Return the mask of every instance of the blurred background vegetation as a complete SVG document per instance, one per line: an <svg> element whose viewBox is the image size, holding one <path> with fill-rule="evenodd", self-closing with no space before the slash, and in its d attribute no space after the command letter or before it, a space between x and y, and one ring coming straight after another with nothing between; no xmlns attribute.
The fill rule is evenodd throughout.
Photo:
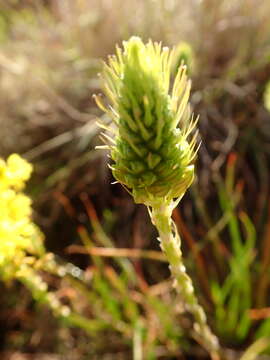
<svg viewBox="0 0 270 360"><path fill-rule="evenodd" d="M108 121L96 107L91 95L101 92L98 74L107 55L114 52L115 45L135 34L146 40L152 39L177 48L173 72L182 61L186 62L193 85L191 101L195 113L200 115L199 127L202 144L198 153L196 182L173 215L182 237L187 268L195 283L197 294L208 315L210 325L217 334L229 358L238 359L245 350L245 359L270 359L270 198L269 190L270 144L270 77L270 2L266 0L16 0L0 0L0 120L1 130L0 153L2 158L16 151L34 164L35 172L27 190L34 202L35 220L45 234L47 249L55 254L65 269L65 274L45 272L41 275L63 304L68 304L92 322L86 326L70 328L62 321L56 320L48 308L33 301L30 293L19 283L1 284L0 309L0 347L2 360L49 359L53 360L112 359L207 359L207 354L195 341L191 332L192 319L183 313L181 301L173 291L167 265L159 251L156 235L144 207L136 204L119 184L111 185L113 180L107 165L107 153L93 150L100 143L96 121L99 116ZM251 357L248 349L255 342L256 351L265 353Z"/></svg>

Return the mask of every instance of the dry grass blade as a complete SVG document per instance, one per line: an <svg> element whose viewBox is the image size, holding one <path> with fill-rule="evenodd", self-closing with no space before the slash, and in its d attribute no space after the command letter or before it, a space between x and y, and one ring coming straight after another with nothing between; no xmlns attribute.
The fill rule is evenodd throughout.
<svg viewBox="0 0 270 360"><path fill-rule="evenodd" d="M87 249L85 247L77 245L70 245L65 251L70 254L74 253L83 254L89 254L94 256L109 257L124 257L140 259L154 260L156 261L167 262L166 258L162 252L150 250L133 249L121 248L110 248L98 247L94 247Z"/></svg>

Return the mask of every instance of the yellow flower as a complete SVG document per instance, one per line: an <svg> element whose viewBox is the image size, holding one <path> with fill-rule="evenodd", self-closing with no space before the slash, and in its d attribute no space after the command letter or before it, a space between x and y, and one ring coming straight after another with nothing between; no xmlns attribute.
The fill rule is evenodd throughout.
<svg viewBox="0 0 270 360"><path fill-rule="evenodd" d="M41 240L42 238L40 231L33 223L31 219L32 211L30 198L21 192L30 176L32 171L32 165L15 153L8 157L6 162L0 158L0 275L7 277L11 277L16 270L20 267L27 253L35 253L43 249Z"/></svg>
<svg viewBox="0 0 270 360"><path fill-rule="evenodd" d="M1 188L7 188L12 187L17 190L23 189L25 183L30 177L32 170L32 165L22 158L17 154L13 154L8 157L6 164L1 158L0 165L0 183Z"/></svg>

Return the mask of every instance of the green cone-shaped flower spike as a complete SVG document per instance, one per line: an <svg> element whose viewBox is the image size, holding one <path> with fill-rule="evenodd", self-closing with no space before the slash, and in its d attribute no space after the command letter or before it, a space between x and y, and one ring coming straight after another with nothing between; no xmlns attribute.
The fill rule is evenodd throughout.
<svg viewBox="0 0 270 360"><path fill-rule="evenodd" d="M181 197L192 182L194 171L193 161L195 154L195 136L189 144L187 139L196 124L190 113L189 106L190 81L187 79L185 66L180 67L173 86L171 95L169 94L171 62L174 54L167 48L162 48L160 44L149 42L145 45L139 37L133 37L128 41L123 43L124 50L117 48L117 55L109 58L109 64L105 66L102 76L103 80L104 90L111 102L111 107L108 111L113 118L117 126L113 145L110 145L111 151L111 156L115 163L112 167L112 171L115 178L131 190L136 203L143 203L150 206L161 198L168 200ZM180 122L181 127L177 128Z"/></svg>
<svg viewBox="0 0 270 360"><path fill-rule="evenodd" d="M111 103L107 109L98 97L96 97L97 104L112 117L116 126L109 129L115 133L113 140L105 133L103 134L111 151L111 156L114 161L112 168L114 176L120 183L129 188L136 202L144 204L148 207L152 222L158 230L160 244L169 262L171 272L175 280L175 285L182 298L187 311L192 312L194 319L194 330L211 354L213 359L219 359L218 351L219 347L218 342L208 326L203 308L199 304L195 294L191 279L187 274L183 262L181 248L181 241L176 228L171 218L173 209L181 198L193 180L194 172L193 160L196 154L196 134L191 140L187 139L195 127L196 123L190 113L189 104L190 82L187 78L185 65L179 67L172 89L170 93L170 71L174 54L159 44L149 41L146 45L137 37L133 37L128 41L123 43L123 50L117 47L117 55L109 58L109 65L105 64L102 79L103 88Z"/></svg>

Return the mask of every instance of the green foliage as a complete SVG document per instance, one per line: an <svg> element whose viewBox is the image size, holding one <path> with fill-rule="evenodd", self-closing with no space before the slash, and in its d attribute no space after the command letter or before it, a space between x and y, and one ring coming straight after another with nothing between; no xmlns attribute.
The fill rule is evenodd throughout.
<svg viewBox="0 0 270 360"><path fill-rule="evenodd" d="M240 218L244 227L244 232L242 237L238 217L235 212L237 193L233 192L234 174L234 170L230 164L227 171L226 185L222 186L221 180L219 184L219 197L222 211L227 214L229 218L228 222L228 226L231 242L232 252L229 261L230 271L223 285L218 297L217 297L226 310L221 310L217 305L217 312L219 328L225 335L235 339L236 341L240 341L246 338L251 325L251 320L248 311L251 307L252 301L252 296L251 283L252 285L251 267L254 260L254 248L256 240L256 233L253 225L248 216L244 213L240 214Z"/></svg>
<svg viewBox="0 0 270 360"><path fill-rule="evenodd" d="M219 178L217 183L220 205L223 215L226 219L227 236L230 254L227 260L228 270L221 284L217 281L212 281L211 287L213 299L215 304L215 317L216 327L220 336L230 343L237 344L245 342L250 335L252 331L253 324L250 311L258 300L253 290L253 287L257 280L259 274L258 270L260 263L257 262L255 250L256 246L257 236L255 227L248 215L244 212L238 212L237 209L241 196L238 187L234 187L235 177L235 161L229 161L228 163L225 182ZM269 334L269 320L265 319L261 324L256 333L256 338L262 338Z"/></svg>
<svg viewBox="0 0 270 360"><path fill-rule="evenodd" d="M241 218L244 228L243 239L239 227L239 220L234 209L235 207L233 194L228 194L225 189L221 187L219 192L222 209L228 215L229 219L228 224L232 248L232 252L229 261L229 271L221 287L218 283L212 283L212 288L213 298L215 302L216 320L216 325L220 334L225 338L234 342L240 342L246 338L249 332L251 325L251 321L249 311L252 305L252 278L251 267L254 261L254 248L256 237L256 233L252 223L246 214L241 214Z"/></svg>

